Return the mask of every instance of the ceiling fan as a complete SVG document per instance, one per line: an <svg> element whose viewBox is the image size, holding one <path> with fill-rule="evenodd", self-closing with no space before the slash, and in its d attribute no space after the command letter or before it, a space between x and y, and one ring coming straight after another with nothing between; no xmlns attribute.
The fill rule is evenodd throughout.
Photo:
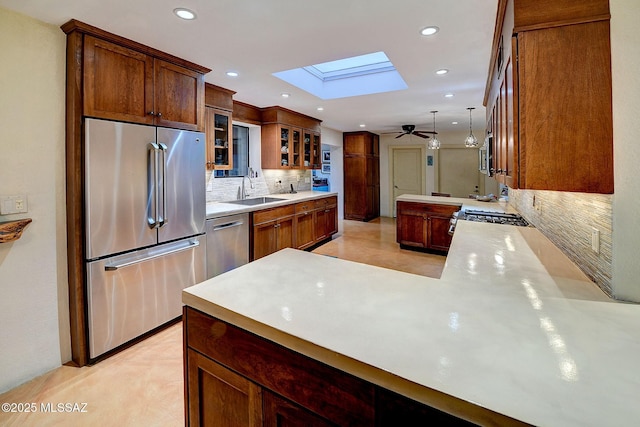
<svg viewBox="0 0 640 427"><path fill-rule="evenodd" d="M402 125L402 132L396 132L400 134L394 138L396 138L396 139L401 137L405 135L414 135L423 138L429 138L429 136L424 134L437 134L437 132L433 131L429 131L415 130L415 125ZM395 132L389 132L392 133L397 133Z"/></svg>

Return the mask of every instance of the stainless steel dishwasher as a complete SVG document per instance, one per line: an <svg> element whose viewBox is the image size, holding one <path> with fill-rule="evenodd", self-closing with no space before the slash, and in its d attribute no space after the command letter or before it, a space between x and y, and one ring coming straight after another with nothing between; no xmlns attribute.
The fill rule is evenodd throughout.
<svg viewBox="0 0 640 427"><path fill-rule="evenodd" d="M207 277L211 278L249 262L249 213L243 213L206 220L207 262Z"/></svg>

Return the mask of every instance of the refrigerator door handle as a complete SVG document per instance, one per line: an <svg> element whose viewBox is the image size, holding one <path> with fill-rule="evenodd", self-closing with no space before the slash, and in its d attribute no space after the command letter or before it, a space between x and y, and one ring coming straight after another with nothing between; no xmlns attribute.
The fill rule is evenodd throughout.
<svg viewBox="0 0 640 427"><path fill-rule="evenodd" d="M158 218L158 158L159 148L158 144L152 142L148 144L148 162L147 175L148 195L149 199L147 205L147 221L149 228L153 229L159 227Z"/></svg>
<svg viewBox="0 0 640 427"><path fill-rule="evenodd" d="M198 247L201 244L196 240L188 243L189 245L154 254L149 256L120 263L116 264L109 264L105 265L105 271L115 271L119 269L151 260L157 258L171 254L188 250Z"/></svg>
<svg viewBox="0 0 640 427"><path fill-rule="evenodd" d="M159 164L161 167L161 173L159 178L160 180L158 184L159 190L159 196L161 196L161 201L159 204L163 209L158 217L159 227L161 227L167 223L168 223L168 219L166 216L167 212L166 189L166 158L167 146L163 143L158 143L159 149L160 154L161 152L161 161Z"/></svg>

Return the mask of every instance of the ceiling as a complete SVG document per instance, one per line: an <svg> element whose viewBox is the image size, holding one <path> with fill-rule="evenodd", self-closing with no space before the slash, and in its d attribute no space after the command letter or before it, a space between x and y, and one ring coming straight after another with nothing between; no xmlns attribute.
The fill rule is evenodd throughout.
<svg viewBox="0 0 640 427"><path fill-rule="evenodd" d="M432 110L438 110L437 131L468 129L468 107L477 107L473 112L474 128L483 128L485 112L482 106L498 0L318 0L314 1L286 0L0 0L0 5L57 26L71 19L76 19L212 69L205 77L207 82L236 91L234 99L260 107L278 105L321 119L324 126L341 131L361 130L361 123L374 132L399 131L402 124L414 124L421 130L433 130ZM275 77L271 73L383 50L409 86L405 90L324 101ZM178 18L171 12L179 6L196 11L197 20L187 22ZM432 37L420 36L420 29L432 25L438 26L441 30ZM448 74L439 77L434 71L447 68ZM240 75L232 79L225 74L231 69ZM281 97L283 91L292 94L287 100ZM454 98L444 98L445 93L454 93Z"/></svg>

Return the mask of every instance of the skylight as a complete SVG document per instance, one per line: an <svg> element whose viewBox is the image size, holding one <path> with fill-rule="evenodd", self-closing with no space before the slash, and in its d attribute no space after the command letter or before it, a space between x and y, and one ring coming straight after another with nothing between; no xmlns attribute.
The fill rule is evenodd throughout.
<svg viewBox="0 0 640 427"><path fill-rule="evenodd" d="M333 99L407 89L407 85L383 51L368 54L317 64L290 70L274 73L273 75L322 99Z"/></svg>

